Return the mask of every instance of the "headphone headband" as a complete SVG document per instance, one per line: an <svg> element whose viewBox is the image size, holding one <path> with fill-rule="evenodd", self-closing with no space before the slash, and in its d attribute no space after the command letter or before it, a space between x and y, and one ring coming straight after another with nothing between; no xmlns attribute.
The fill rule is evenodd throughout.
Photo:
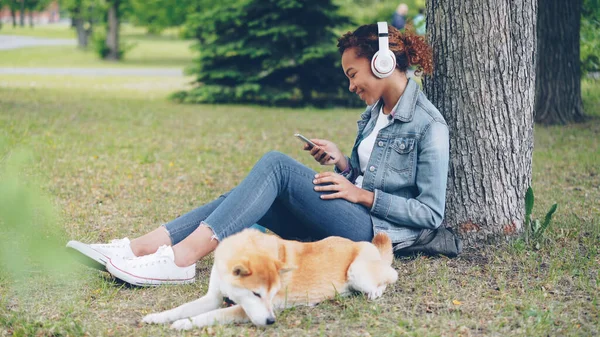
<svg viewBox="0 0 600 337"><path fill-rule="evenodd" d="M389 38L388 27L387 22L379 22L377 23L378 27L378 31L379 49L380 53L386 53L389 49Z"/></svg>

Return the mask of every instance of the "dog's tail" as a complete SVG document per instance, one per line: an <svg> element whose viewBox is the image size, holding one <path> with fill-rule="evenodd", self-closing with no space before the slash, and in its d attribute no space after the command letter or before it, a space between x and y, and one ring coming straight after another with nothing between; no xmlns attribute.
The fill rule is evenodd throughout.
<svg viewBox="0 0 600 337"><path fill-rule="evenodd" d="M376 234L371 243L376 246L380 253L382 258L382 261L389 265L391 265L393 261L393 251L392 244L391 240L388 235L383 232L378 232L380 233Z"/></svg>

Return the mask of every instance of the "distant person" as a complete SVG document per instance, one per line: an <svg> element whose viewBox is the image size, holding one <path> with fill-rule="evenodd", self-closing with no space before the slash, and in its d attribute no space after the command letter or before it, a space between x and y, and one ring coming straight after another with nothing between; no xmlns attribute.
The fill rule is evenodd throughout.
<svg viewBox="0 0 600 337"><path fill-rule="evenodd" d="M401 30L405 28L408 11L408 7L405 3L401 3L397 8L392 17L392 26L393 26L399 30Z"/></svg>
<svg viewBox="0 0 600 337"><path fill-rule="evenodd" d="M419 12L413 19L413 23L415 30L415 32L419 35L425 35L426 33L426 20L424 14L425 9L420 7Z"/></svg>

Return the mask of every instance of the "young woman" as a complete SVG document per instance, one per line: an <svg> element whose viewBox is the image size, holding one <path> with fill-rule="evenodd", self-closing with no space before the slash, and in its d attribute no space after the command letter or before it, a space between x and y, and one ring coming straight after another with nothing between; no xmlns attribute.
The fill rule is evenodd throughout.
<svg viewBox="0 0 600 337"><path fill-rule="evenodd" d="M256 223L287 239L317 240L330 236L341 236L357 241L370 241L376 232L385 231L399 249L413 245L426 233L434 233L443 221L449 154L448 128L441 114L426 98L415 81L407 77L408 66L417 66L418 71L432 72L432 54L423 37L388 26L389 34L389 50L395 55L396 63L384 77L371 68L371 60L381 47L377 24L363 26L342 36L338 42L344 72L349 80L349 89L368 104L358 123L358 135L350 156L345 156L332 141L313 139L317 147L304 147L321 165L335 165L334 172L318 173L282 153L270 152L261 158L242 182L230 192L134 240L123 239L107 244L87 245L73 240L66 245L105 266L110 273L126 282L139 285L153 285L193 282L195 275L195 263L215 249L219 241Z"/></svg>

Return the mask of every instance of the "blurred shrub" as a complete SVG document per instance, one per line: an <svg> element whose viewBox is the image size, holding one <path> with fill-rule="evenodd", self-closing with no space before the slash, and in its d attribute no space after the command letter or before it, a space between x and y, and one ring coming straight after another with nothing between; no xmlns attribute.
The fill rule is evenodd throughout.
<svg viewBox="0 0 600 337"><path fill-rule="evenodd" d="M583 73L594 72L600 72L600 0L584 0L581 22L580 35L580 57Z"/></svg>
<svg viewBox="0 0 600 337"><path fill-rule="evenodd" d="M106 31L98 30L93 33L92 38L92 45L95 52L102 60L109 54L109 49L106 44ZM119 50L118 55L119 53L118 59L121 60L123 59L126 53L135 47L136 43L132 42L125 42L121 39L119 43Z"/></svg>
<svg viewBox="0 0 600 337"><path fill-rule="evenodd" d="M25 169L33 165L33 156L31 152L24 150L6 151L0 138L0 155L4 155L0 160L0 274L12 281L40 272L46 273L53 277L63 276L72 264L65 252L64 245L65 234L58 222L58 218L49 198L45 195L32 175L24 172L31 172Z"/></svg>

